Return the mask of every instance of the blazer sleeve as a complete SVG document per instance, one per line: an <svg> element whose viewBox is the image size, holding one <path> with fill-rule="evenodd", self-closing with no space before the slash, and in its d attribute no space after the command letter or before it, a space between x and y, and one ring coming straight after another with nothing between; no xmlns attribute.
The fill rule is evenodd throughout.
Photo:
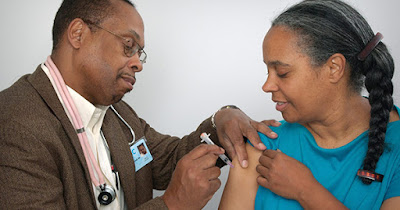
<svg viewBox="0 0 400 210"><path fill-rule="evenodd" d="M127 123L132 123L132 128L141 128L135 130L136 138L146 137L147 141L147 145L153 157L152 171L154 189L161 190L165 190L167 187L172 176L174 170L178 161L185 155L197 146L201 144L200 139L201 133L205 132L210 134L210 136L217 145L220 145L217 135L216 130L212 127L210 118L208 118L201 123L195 131L181 138L174 136L163 134L157 131L148 124L145 120L140 118L134 111L133 109L124 102L118 104L128 107L131 113L124 113L134 117ZM223 161L218 160L217 164L220 168L224 165ZM115 107L118 111L124 112L124 110L119 110L116 105Z"/></svg>
<svg viewBox="0 0 400 210"><path fill-rule="evenodd" d="M150 143L153 153L154 160L153 169L154 186L158 189L164 189L167 187L177 163L181 158L201 143L200 134L203 132L211 133L210 138L217 139L217 135L213 128L210 125L210 119L205 119L199 126L196 130L182 138L161 134L156 131L144 122L145 131L145 135L147 139L152 139L151 143Z"/></svg>
<svg viewBox="0 0 400 210"><path fill-rule="evenodd" d="M33 135L29 128L20 125L18 122L1 122L0 133L0 209L66 209L66 205L63 196L63 185L60 179L60 172L55 161L46 146L39 140L37 136Z"/></svg>

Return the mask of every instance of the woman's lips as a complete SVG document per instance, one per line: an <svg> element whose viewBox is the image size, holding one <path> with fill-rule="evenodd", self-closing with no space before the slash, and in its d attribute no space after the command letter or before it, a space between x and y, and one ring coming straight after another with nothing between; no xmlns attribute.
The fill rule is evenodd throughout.
<svg viewBox="0 0 400 210"><path fill-rule="evenodd" d="M286 107L288 103L286 102L276 102L276 110L279 111L283 111Z"/></svg>

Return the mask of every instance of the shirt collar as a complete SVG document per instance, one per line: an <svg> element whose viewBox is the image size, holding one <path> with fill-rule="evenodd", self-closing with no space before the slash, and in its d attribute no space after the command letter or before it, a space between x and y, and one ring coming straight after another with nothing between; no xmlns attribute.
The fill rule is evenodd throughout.
<svg viewBox="0 0 400 210"><path fill-rule="evenodd" d="M69 92L77 108L81 118L83 124L85 128L90 130L94 133L99 133L101 128L102 123L106 112L109 106L102 106L98 105L96 106L91 103L73 89L67 86Z"/></svg>
<svg viewBox="0 0 400 210"><path fill-rule="evenodd" d="M94 105L87 100L77 92L73 89L68 86L66 86L76 107L78 111L82 121L84 128L90 130L94 133L100 132L101 126L103 122L105 114L109 106ZM49 70L43 63L41 66L43 71L44 71L50 80L56 92L58 97L64 108L71 122L72 122L70 115L66 108L65 103L61 99L60 93L56 87L53 79L50 74Z"/></svg>

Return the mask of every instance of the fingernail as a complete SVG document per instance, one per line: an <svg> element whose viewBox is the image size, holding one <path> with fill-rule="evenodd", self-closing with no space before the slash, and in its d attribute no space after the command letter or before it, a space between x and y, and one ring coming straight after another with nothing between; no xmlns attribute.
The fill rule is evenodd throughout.
<svg viewBox="0 0 400 210"><path fill-rule="evenodd" d="M269 133L272 135L270 136L277 137L277 133L273 132Z"/></svg>
<svg viewBox="0 0 400 210"><path fill-rule="evenodd" d="M275 121L275 124L280 125L281 125L281 122L277 121Z"/></svg>
<svg viewBox="0 0 400 210"><path fill-rule="evenodd" d="M261 150L265 150L266 148L266 147L263 143L259 143L258 146L259 149Z"/></svg>
<svg viewBox="0 0 400 210"><path fill-rule="evenodd" d="M242 166L243 168L247 168L248 166L248 161L247 160L243 160L242 162Z"/></svg>

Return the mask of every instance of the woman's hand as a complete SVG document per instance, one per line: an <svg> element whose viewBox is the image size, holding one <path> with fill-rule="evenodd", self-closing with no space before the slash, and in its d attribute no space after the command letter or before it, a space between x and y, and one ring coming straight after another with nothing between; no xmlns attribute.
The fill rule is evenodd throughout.
<svg viewBox="0 0 400 210"><path fill-rule="evenodd" d="M258 184L270 190L276 194L286 198L298 201L304 209L332 209L336 210L343 209L348 209L325 188L315 179L312 173L307 166L293 158L290 157L279 150L265 150L259 158L260 165L256 166L256 170L260 175L257 179Z"/></svg>
<svg viewBox="0 0 400 210"><path fill-rule="evenodd" d="M302 163L295 159L288 156L279 150L265 150L260 157L259 161L261 165L259 165L255 168L260 175L257 179L258 184L264 187L269 189L276 194L289 199L299 200L304 191L311 187L319 184L313 176L310 170Z"/></svg>

